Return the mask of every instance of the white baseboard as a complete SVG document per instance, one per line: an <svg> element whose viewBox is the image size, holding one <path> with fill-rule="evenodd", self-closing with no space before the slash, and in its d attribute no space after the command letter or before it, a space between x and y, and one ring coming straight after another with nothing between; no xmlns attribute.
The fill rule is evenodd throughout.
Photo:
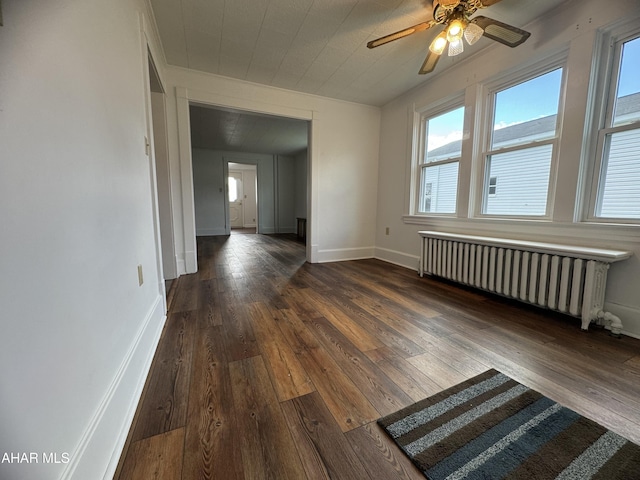
<svg viewBox="0 0 640 480"><path fill-rule="evenodd" d="M369 247L362 247L338 249L317 250L317 263L325 263L339 261L344 261L365 259L374 257L374 252L375 248L373 246Z"/></svg>
<svg viewBox="0 0 640 480"><path fill-rule="evenodd" d="M185 259L186 273L188 274L197 272L197 253L194 251L189 251L185 252Z"/></svg>
<svg viewBox="0 0 640 480"><path fill-rule="evenodd" d="M419 256L411 255L398 251L377 247L376 246L374 258L413 270L417 272L420 258Z"/></svg>
<svg viewBox="0 0 640 480"><path fill-rule="evenodd" d="M178 277L182 275L186 274L186 264L183 256L177 255L176 256L176 263L177 273Z"/></svg>
<svg viewBox="0 0 640 480"><path fill-rule="evenodd" d="M196 236L215 236L226 235L226 231L225 228L200 228L202 229L197 229L196 234Z"/></svg>
<svg viewBox="0 0 640 480"><path fill-rule="evenodd" d="M89 423L75 452L70 457L72 461L66 465L60 480L82 480L92 478L112 479L118 464L151 364L166 318L162 297L158 296L121 365L114 379L102 400L96 413Z"/></svg>

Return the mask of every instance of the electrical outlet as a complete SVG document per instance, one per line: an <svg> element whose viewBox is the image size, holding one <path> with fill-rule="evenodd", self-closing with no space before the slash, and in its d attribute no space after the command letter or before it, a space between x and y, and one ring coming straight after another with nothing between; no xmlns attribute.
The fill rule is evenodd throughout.
<svg viewBox="0 0 640 480"><path fill-rule="evenodd" d="M142 286L144 282L143 275L143 269L141 264L137 266L138 276L139 286Z"/></svg>
<svg viewBox="0 0 640 480"><path fill-rule="evenodd" d="M390 228L388 227L386 227L385 231L385 235L389 235L390 233Z"/></svg>

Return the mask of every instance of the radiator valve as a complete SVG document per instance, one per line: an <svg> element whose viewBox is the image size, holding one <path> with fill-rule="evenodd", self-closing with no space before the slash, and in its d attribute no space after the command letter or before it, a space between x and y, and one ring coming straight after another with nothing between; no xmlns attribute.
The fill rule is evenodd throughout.
<svg viewBox="0 0 640 480"><path fill-rule="evenodd" d="M599 310L596 315L598 324L608 326L610 327L612 336L620 337L623 326L620 318L612 313Z"/></svg>

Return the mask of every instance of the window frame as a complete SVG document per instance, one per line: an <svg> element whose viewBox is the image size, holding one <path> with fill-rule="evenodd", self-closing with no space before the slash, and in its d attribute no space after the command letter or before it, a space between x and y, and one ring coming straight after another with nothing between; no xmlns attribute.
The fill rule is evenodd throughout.
<svg viewBox="0 0 640 480"><path fill-rule="evenodd" d="M602 95L591 95L596 99L591 106L596 113L590 129L590 135L597 138L596 147L591 149L589 175L591 181L586 196L587 211L583 217L585 221L593 223L610 224L624 224L635 225L640 224L640 218L608 217L596 215L601 208L603 200L602 196L606 173L603 169L605 163L604 154L608 144L607 139L617 133L640 129L640 120L617 126L612 126L621 64L622 49L623 43L640 38L640 29L636 19L600 35L595 50L600 52L600 61L594 68L595 78L593 92L602 92Z"/></svg>
<svg viewBox="0 0 640 480"><path fill-rule="evenodd" d="M479 147L474 169L475 183L475 194L473 200L473 217L485 219L521 220L540 221L552 221L559 160L559 154L567 84L567 51L563 50L536 63L526 66L483 85L483 94L478 107L483 111L481 126L477 139ZM562 69L555 133L553 137L508 146L493 150L491 148L495 110L495 101L497 93L534 79L558 69ZM550 144L552 149L545 213L541 215L494 214L484 213L486 200L494 196L488 194L491 175L489 168L489 156L539 147Z"/></svg>
<svg viewBox="0 0 640 480"><path fill-rule="evenodd" d="M459 209L460 169L460 164L463 156L462 152L464 148L464 136L467 106L465 102L465 96L463 92L451 96L438 102L414 110L414 122L412 172L411 187L412 191L411 196L410 215L425 217L435 216L440 217L456 217ZM463 107L463 123L462 128L463 134L460 156L432 162L426 162L427 134L426 125L429 120L452 111ZM436 212L420 212L422 190L423 172L424 168L449 164L458 162L458 171L456 183L455 208L453 212L440 213Z"/></svg>

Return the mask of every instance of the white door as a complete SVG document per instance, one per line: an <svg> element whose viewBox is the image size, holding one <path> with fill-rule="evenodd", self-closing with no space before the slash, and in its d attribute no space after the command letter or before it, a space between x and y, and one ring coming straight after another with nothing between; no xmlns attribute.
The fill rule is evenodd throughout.
<svg viewBox="0 0 640 480"><path fill-rule="evenodd" d="M242 201L244 197L243 192L242 172L234 172L230 171L228 179L229 204L230 220L230 224L231 228L242 228L244 225Z"/></svg>

